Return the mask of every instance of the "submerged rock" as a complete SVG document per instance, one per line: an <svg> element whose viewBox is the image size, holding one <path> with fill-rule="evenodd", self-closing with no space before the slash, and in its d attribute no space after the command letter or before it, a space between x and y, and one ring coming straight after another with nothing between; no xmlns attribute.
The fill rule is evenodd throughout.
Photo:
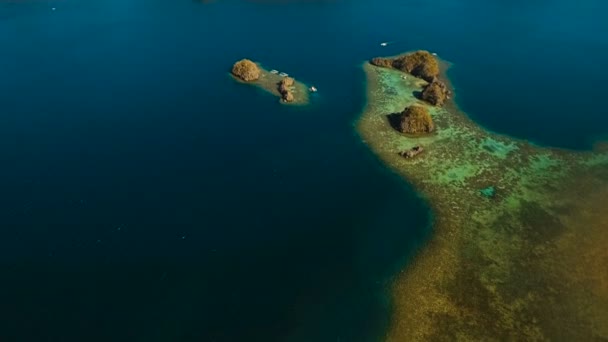
<svg viewBox="0 0 608 342"><path fill-rule="evenodd" d="M421 106L414 105L406 108L401 114L401 119L399 128L402 133L408 133L412 134L427 133L434 131L434 124L431 116L426 108Z"/></svg>
<svg viewBox="0 0 608 342"><path fill-rule="evenodd" d="M484 197L491 198L495 196L496 190L493 185L488 187L480 190L480 192Z"/></svg>
<svg viewBox="0 0 608 342"><path fill-rule="evenodd" d="M423 152L425 150L420 146L416 146L408 150L400 152L399 155L400 155L405 158L412 158Z"/></svg>
<svg viewBox="0 0 608 342"><path fill-rule="evenodd" d="M260 76L260 70L258 66L252 61L247 59L244 59L239 61L234 64L232 70L232 74L242 80L247 82L257 80Z"/></svg>

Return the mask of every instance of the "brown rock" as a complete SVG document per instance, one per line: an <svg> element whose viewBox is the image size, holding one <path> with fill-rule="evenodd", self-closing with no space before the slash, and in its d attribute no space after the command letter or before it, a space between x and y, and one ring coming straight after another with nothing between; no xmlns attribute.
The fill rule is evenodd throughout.
<svg viewBox="0 0 608 342"><path fill-rule="evenodd" d="M293 102L294 100L294 96L292 92L288 91L284 93L283 92L282 99L286 102Z"/></svg>
<svg viewBox="0 0 608 342"><path fill-rule="evenodd" d="M288 87L293 86L295 81L293 78L289 77L284 77L281 81L281 83Z"/></svg>
<svg viewBox="0 0 608 342"><path fill-rule="evenodd" d="M436 80L436 81L429 83L424 89L421 95L422 100L434 105L439 106L443 105L444 101L449 98L449 91L444 83Z"/></svg>
<svg viewBox="0 0 608 342"><path fill-rule="evenodd" d="M252 61L247 59L242 60L235 63L232 69L232 74L236 77L240 78L242 80L247 82L257 80L260 76L260 70L258 66Z"/></svg>
<svg viewBox="0 0 608 342"><path fill-rule="evenodd" d="M393 67L400 70L411 74L416 77L424 79L430 82L437 76L438 76L440 71L438 62L434 56L428 51L420 50L395 59L392 64Z"/></svg>
<svg viewBox="0 0 608 342"><path fill-rule="evenodd" d="M281 83L283 82L279 83L279 89L278 87L279 93L283 94L287 92L289 92L289 90L287 86L283 83Z"/></svg>
<svg viewBox="0 0 608 342"><path fill-rule="evenodd" d="M392 66L393 60L389 58L382 58L376 57L378 58L374 58L369 62L373 65L381 67L391 68Z"/></svg>
<svg viewBox="0 0 608 342"><path fill-rule="evenodd" d="M428 111L425 107L414 105L415 106L406 107L404 111L401 114L400 128L401 132L406 133L414 134L423 133L431 133L434 129L434 124L432 119Z"/></svg>
<svg viewBox="0 0 608 342"><path fill-rule="evenodd" d="M278 88L279 92L282 96L282 99L286 102L291 102L295 99L292 93L290 88L294 85L295 81L293 78L289 77L285 77L279 82L279 86Z"/></svg>

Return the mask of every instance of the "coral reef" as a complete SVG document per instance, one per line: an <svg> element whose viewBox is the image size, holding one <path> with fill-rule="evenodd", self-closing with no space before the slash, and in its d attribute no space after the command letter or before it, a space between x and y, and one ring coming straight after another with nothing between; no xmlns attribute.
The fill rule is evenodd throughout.
<svg viewBox="0 0 608 342"><path fill-rule="evenodd" d="M393 313L386 341L499 341L510 340L533 341L561 340L574 341L608 341L608 248L608 216L605 205L608 194L608 151L578 152L541 147L524 141L486 131L453 106L436 107L424 104L414 95L426 84L414 79L403 80L401 73L391 68L380 68L367 63L363 66L367 77L368 101L357 126L363 139L382 160L414 186L428 202L433 212L433 237L392 284ZM386 113L395 113L406 106L426 106L433 118L437 133L413 137L401 134L387 123ZM424 158L404 158L404 154L421 145L425 145Z"/></svg>
<svg viewBox="0 0 608 342"><path fill-rule="evenodd" d="M252 61L247 59L244 59L237 62L233 65L232 72L233 75L246 82L254 81L260 78L260 70L258 66Z"/></svg>

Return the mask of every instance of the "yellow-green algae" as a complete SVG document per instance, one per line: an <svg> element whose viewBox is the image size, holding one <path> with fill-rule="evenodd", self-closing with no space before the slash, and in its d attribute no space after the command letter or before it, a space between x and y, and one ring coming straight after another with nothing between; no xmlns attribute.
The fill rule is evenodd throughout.
<svg viewBox="0 0 608 342"><path fill-rule="evenodd" d="M236 77L231 74L234 79L242 83L254 85L276 96L281 99L281 94L278 89L279 83L284 77L278 74L274 74L265 69L258 62L257 64L260 70L260 76L256 81L245 82ZM281 103L289 105L307 105L310 101L309 87L296 79L294 79L294 85L290 89L294 96L294 101L290 102L287 102L280 100Z"/></svg>
<svg viewBox="0 0 608 342"><path fill-rule="evenodd" d="M394 308L391 325L386 337L387 341L455 341L548 340L587 341L608 339L608 214L604 207L608 200L608 152L576 152L544 148L484 130L453 106L429 108L437 129L437 133L419 138L402 135L389 125L386 115L398 112L415 103L425 105L413 96L426 82L393 70L373 66L365 63L368 103L358 123L358 129L362 137L381 159L413 184L429 202L434 212L434 236L412 263L396 277L391 288ZM423 146L426 152L412 159L401 158L398 152L417 145ZM494 188L493 197L484 196L480 190Z"/></svg>

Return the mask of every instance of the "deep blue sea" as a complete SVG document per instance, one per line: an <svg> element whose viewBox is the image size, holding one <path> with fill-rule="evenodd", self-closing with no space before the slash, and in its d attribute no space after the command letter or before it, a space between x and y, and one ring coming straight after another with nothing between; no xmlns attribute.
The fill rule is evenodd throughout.
<svg viewBox="0 0 608 342"><path fill-rule="evenodd" d="M430 236L431 212L410 186L382 165L361 141L353 127L366 101L362 62L372 57L425 48L454 63L450 72L460 106L473 118L489 129L541 144L576 149L589 149L595 140L608 136L608 111L606 106L608 46L608 2L601 0L443 0L259 1L217 0L206 3L189 0L4 0L0 6L0 341L375 341L384 334L391 309L386 285ZM234 82L227 74L233 62L242 58L251 58L320 88L309 107L297 108L280 105L277 99L257 89Z"/></svg>

